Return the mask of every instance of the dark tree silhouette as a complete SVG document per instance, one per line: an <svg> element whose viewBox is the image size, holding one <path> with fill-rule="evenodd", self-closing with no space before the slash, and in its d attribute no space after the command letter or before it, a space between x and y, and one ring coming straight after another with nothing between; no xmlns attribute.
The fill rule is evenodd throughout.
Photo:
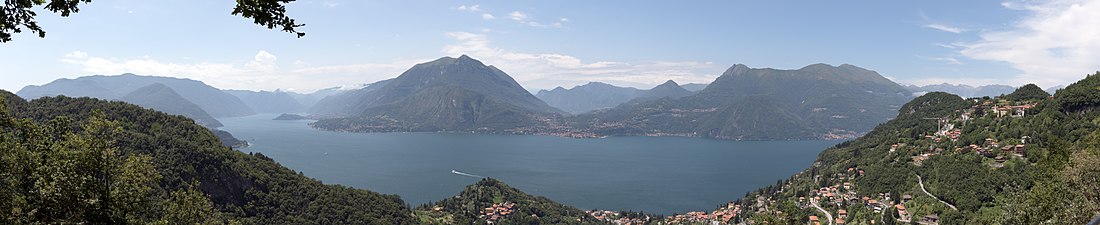
<svg viewBox="0 0 1100 225"><path fill-rule="evenodd" d="M5 0L0 12L0 44L12 41L12 34L19 33L26 29L42 38L47 34L35 19L37 14L32 8L36 6L44 5L44 9L59 14L63 17L67 17L73 13L78 13L80 3L90 4L91 0ZM299 38L305 35L304 31L299 33L296 29L305 25L296 23L294 19L286 15L285 5L296 0L236 0L237 4L231 14L253 19L253 23L272 29L281 28L283 32L294 33Z"/></svg>

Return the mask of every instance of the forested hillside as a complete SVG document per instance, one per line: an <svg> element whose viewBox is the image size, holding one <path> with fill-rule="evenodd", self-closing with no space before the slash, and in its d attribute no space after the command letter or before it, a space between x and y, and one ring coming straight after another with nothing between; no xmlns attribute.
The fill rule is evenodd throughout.
<svg viewBox="0 0 1100 225"><path fill-rule="evenodd" d="M743 213L732 221L780 224L805 224L816 220L822 224L904 224L1084 224L1100 212L1100 155L1100 75L1091 75L1050 97L1033 85L1027 85L1001 98L981 98L965 99L946 93L929 93L910 102L902 107L896 119L879 126L867 135L826 150L810 168L776 185L753 192L737 202Z"/></svg>
<svg viewBox="0 0 1100 225"><path fill-rule="evenodd" d="M5 106L0 108L0 152L0 209L0 224L66 223L115 224L129 223L202 224L236 223L253 224L414 224L411 211L399 197L341 186L327 185L288 169L260 154L247 154L222 146L211 132L183 116L174 116L121 102L111 102L89 98L46 97L27 102L10 93L0 91Z"/></svg>

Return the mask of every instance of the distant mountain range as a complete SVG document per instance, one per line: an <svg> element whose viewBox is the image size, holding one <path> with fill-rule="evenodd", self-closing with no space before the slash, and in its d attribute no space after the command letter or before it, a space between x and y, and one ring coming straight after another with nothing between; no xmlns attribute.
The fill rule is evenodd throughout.
<svg viewBox="0 0 1100 225"><path fill-rule="evenodd" d="M550 90L541 90L535 96L544 101L551 106L561 109L573 114L579 114L588 112L599 109L611 108L623 103L640 98L647 99L656 99L664 97L672 97L677 98L686 96L692 94L692 92L683 88L673 81L670 80L649 90L640 90L635 88L621 87L599 82L591 82L587 84L576 86L570 89L560 87Z"/></svg>
<svg viewBox="0 0 1100 225"><path fill-rule="evenodd" d="M680 86L686 90L693 92L697 92L702 90L706 88L709 84L697 83L687 83L689 84L684 84Z"/></svg>
<svg viewBox="0 0 1100 225"><path fill-rule="evenodd" d="M696 94L676 99L668 98L624 104L608 110L602 110L572 118L575 126L588 128L601 135L647 135L696 136L729 139L753 140L776 139L829 139L854 137L893 117L898 107L912 98L910 91L872 71L846 64L836 67L824 64L815 64L796 70L754 69L739 64L730 68L712 83Z"/></svg>
<svg viewBox="0 0 1100 225"><path fill-rule="evenodd" d="M975 87L973 86L962 84L952 84L944 83L942 84L935 84L922 86L910 85L905 86L905 88L919 95L924 93L933 92L944 92L954 94L965 98L989 96L993 97L1011 93L1017 88L1006 85L987 85Z"/></svg>
<svg viewBox="0 0 1100 225"><path fill-rule="evenodd" d="M225 92L233 95L242 100L247 105L258 113L275 113L298 112L305 112L307 106L302 103L290 93L278 90L274 91L260 91L238 90L225 90Z"/></svg>
<svg viewBox="0 0 1100 225"><path fill-rule="evenodd" d="M705 89L693 92L670 80L648 91L594 82L568 89L562 88L541 91L533 97L504 72L466 56L456 58L447 57L414 66L396 78L377 82L360 89L326 97L311 109L312 117L320 119L312 125L322 129L363 132L427 131L453 131L552 135L576 137L593 137L623 135L686 136L744 140L839 139L856 137L894 116L901 104L913 98L912 92L873 71L846 64L839 66L815 64L797 70L753 69L743 65L735 65L709 85L695 84L689 87ZM577 115L569 117L558 108Z"/></svg>
<svg viewBox="0 0 1100 225"><path fill-rule="evenodd" d="M141 88L158 83L170 88L180 96L200 107L214 117L228 117L243 116L255 114L241 99L199 81L178 78L134 75L128 73L123 75L109 76L99 75L82 77L74 79L59 79L44 85L39 86L33 85L25 87L16 93L23 98L32 99L47 96L65 95L72 97L90 97L111 100L119 100L126 95Z"/></svg>
<svg viewBox="0 0 1100 225"><path fill-rule="evenodd" d="M815 64L796 70L755 69L736 64L710 84L679 84L670 80L649 90L615 86L605 83L593 82L568 89L559 87L532 95L505 72L464 55L456 58L446 57L416 65L395 78L379 81L354 90L336 88L324 89L308 94L280 91L219 90L195 80L127 74L115 76L91 76L72 79L60 79L42 86L28 86L17 93L25 98L59 95L82 96L125 101L170 113L189 117L206 126L221 126L214 118L249 115L257 113L289 113L308 112L310 118L319 120L311 125L322 129L361 132L448 131L554 135L576 137L594 137L620 135L688 136L748 140L795 139L835 139L856 137L893 116L900 105L913 97L912 92L872 71L850 65L835 66Z"/></svg>
<svg viewBox="0 0 1100 225"><path fill-rule="evenodd" d="M323 119L313 124L318 128L334 130L359 131L439 131L443 130L460 131L509 129L540 124L544 118L558 116L564 112L548 105L529 93L507 74L493 66L489 66L464 55L457 58L446 57L413 66L396 78L355 91L328 97L334 100L324 99L314 108L334 111L314 111L321 115L338 115L343 117Z"/></svg>

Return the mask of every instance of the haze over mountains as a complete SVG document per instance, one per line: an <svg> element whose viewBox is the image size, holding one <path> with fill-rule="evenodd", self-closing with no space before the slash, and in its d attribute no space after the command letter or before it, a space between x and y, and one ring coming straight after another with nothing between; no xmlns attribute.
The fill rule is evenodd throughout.
<svg viewBox="0 0 1100 225"><path fill-rule="evenodd" d="M202 126L214 128L223 126L222 124L200 107L184 98L167 86L160 83L155 83L134 91L119 99L132 104L148 108L155 109L170 114L177 115L181 115L192 119Z"/></svg>
<svg viewBox="0 0 1100 225"><path fill-rule="evenodd" d="M678 98L692 94L692 91L687 90L671 80L670 80L649 90L640 90L635 88L625 87L621 87L599 82L592 82L567 89L560 87L550 90L540 90L535 96L552 106L566 111L573 114L579 114L589 112L593 110L609 108L614 107L626 102L640 98L651 99L657 99L663 97L671 97Z"/></svg>
<svg viewBox="0 0 1100 225"><path fill-rule="evenodd" d="M182 97L194 103L214 117L229 117L250 115L256 113L239 99L216 88L210 86L200 81L167 77L141 76L128 73L116 76L107 76L99 75L82 77L74 79L59 79L44 85L32 85L25 87L16 94L26 99L33 99L46 96L66 95L72 97L90 97L111 100L118 100L124 96L138 89L155 83L159 83L172 89Z"/></svg>
<svg viewBox="0 0 1100 225"><path fill-rule="evenodd" d="M345 115L349 117L324 119L316 123L318 127L337 130L370 131L424 131L488 129L506 129L539 124L539 118L557 116L563 112L546 104L528 92L507 74L492 66L488 66L465 55L457 58L445 57L430 62L417 64L394 79L370 85L366 88L331 97L345 99L341 101L321 101L314 109L338 109L334 111L314 111L322 115Z"/></svg>
<svg viewBox="0 0 1100 225"><path fill-rule="evenodd" d="M847 64L836 67L824 64L814 64L797 70L753 69L739 63L730 68L712 83L696 94L677 99L668 98L652 101L621 105L615 108L578 116L575 120L578 126L587 126L599 133L607 134L622 133L638 135L700 136L727 139L760 140L767 139L817 139L850 138L867 131L877 124L892 118L899 106L911 98L911 92L875 72Z"/></svg>
<svg viewBox="0 0 1100 225"><path fill-rule="evenodd" d="M376 82L355 90L325 89L308 94L280 91L219 90L194 80L126 74L117 76L94 76L59 80L40 86L28 86L18 93L28 99L59 94L128 101L166 112L187 116L212 126L219 124L211 118L250 115L256 113L292 113L309 112L311 118L320 120L312 125L320 129L367 132L422 131L426 132L449 131L553 135L576 137L593 137L623 135L685 136L748 140L837 139L856 137L893 116L900 104L912 98L912 92L872 71L846 64L838 66L815 64L796 70L755 69L736 64L710 84L679 84L670 80L649 90L614 86L606 83L594 82L567 89L561 87L532 94L503 71L463 55L456 58L446 57L414 66L395 78ZM122 98L127 94L156 83L146 94ZM180 99L194 103L198 110L183 110L191 105Z"/></svg>
<svg viewBox="0 0 1100 225"><path fill-rule="evenodd" d="M952 84L945 83L941 84L936 84L920 86L910 85L904 87L915 93L920 94L931 92L944 92L954 94L965 98L991 96L998 96L1005 94L1011 93L1017 88L1006 85L985 85L976 87L963 84Z"/></svg>

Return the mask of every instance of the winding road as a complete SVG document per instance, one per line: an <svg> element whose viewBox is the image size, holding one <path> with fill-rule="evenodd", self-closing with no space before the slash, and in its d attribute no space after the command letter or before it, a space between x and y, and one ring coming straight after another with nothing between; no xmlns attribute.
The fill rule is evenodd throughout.
<svg viewBox="0 0 1100 225"><path fill-rule="evenodd" d="M811 200L811 205L821 212L825 214L826 218L828 219L828 223L831 225L833 225L835 220L834 220L832 215L824 209L818 205L819 204L815 201Z"/></svg>
<svg viewBox="0 0 1100 225"><path fill-rule="evenodd" d="M919 184L923 192L929 196L941 202L954 210L958 211L958 210L955 206L944 201L935 196L928 191L925 187L923 183L922 177L919 175L917 175Z"/></svg>

